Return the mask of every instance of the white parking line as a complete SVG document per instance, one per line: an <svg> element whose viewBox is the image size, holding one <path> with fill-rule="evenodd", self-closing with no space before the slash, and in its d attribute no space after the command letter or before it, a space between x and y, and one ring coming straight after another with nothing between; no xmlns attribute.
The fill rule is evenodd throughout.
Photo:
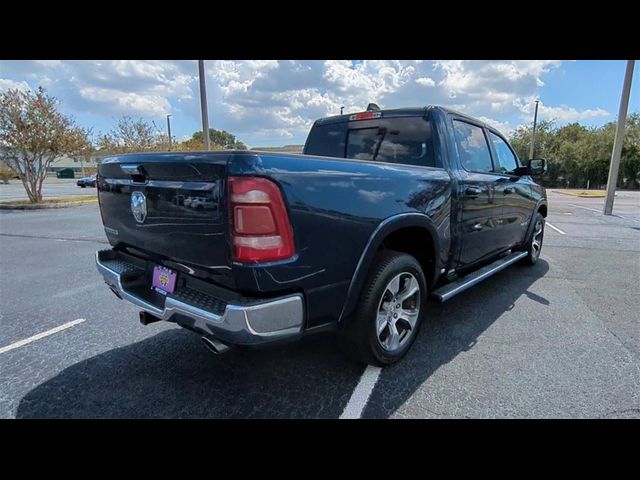
<svg viewBox="0 0 640 480"><path fill-rule="evenodd" d="M547 220L546 225L550 227L554 230L563 235L566 235L566 232L563 231L557 227L553 225L549 222Z"/></svg>
<svg viewBox="0 0 640 480"><path fill-rule="evenodd" d="M596 213L603 214L603 212L604 211L591 208L573 204L569 204L567 205L571 206L594 212ZM616 214L610 214L615 217L627 220L627 218ZM632 220L635 221L637 220Z"/></svg>
<svg viewBox="0 0 640 480"><path fill-rule="evenodd" d="M349 401L339 419L359 419L366 405L378 379L381 371L381 367L367 366L360 379L358 384L353 392Z"/></svg>
<svg viewBox="0 0 640 480"><path fill-rule="evenodd" d="M5 353L12 350L23 346L35 341L46 337L54 334L78 324L84 322L86 319L77 319L54 328L19 341L11 344L4 347L0 348L0 354Z"/></svg>
<svg viewBox="0 0 640 480"><path fill-rule="evenodd" d="M574 207L583 209L598 213L603 213L602 210L599 210L591 208L578 205L569 203L568 205Z"/></svg>

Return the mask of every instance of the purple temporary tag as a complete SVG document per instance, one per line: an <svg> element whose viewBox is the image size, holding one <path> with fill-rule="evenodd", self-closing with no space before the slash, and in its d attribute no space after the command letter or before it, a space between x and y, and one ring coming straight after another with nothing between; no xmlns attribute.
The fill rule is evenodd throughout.
<svg viewBox="0 0 640 480"><path fill-rule="evenodd" d="M171 270L165 267L159 266L155 266L153 273L152 287L160 290L167 293L172 294L174 291L176 283L177 274Z"/></svg>

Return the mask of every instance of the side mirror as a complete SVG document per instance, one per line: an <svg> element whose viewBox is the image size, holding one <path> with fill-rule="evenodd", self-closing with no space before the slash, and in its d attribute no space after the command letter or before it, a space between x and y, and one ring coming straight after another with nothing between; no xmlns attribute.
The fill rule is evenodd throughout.
<svg viewBox="0 0 640 480"><path fill-rule="evenodd" d="M545 173L547 169L547 164L546 160L542 159L532 159L527 162L527 167L530 173L529 174L533 176L541 175Z"/></svg>

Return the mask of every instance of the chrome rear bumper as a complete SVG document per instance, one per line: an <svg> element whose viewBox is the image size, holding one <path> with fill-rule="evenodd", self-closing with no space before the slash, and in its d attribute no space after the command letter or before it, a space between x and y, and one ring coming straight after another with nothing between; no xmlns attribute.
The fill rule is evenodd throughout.
<svg viewBox="0 0 640 480"><path fill-rule="evenodd" d="M175 322L184 327L205 335L211 335L229 344L252 345L275 341L301 334L304 316L304 303L302 294L295 294L264 301L257 301L246 304L225 303L223 311L215 312L184 301L182 297L167 295L164 300L164 305L155 304L135 294L126 288L126 277L131 275L138 267L112 258L113 250L96 251L96 265L105 281L117 295L162 320Z"/></svg>

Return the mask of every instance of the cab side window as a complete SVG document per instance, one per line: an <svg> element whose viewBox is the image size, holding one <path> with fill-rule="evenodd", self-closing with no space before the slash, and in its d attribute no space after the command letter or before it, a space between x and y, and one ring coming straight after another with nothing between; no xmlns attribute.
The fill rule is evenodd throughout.
<svg viewBox="0 0 640 480"><path fill-rule="evenodd" d="M453 120L454 134L458 147L462 164L467 171L474 172L493 172L493 166L488 143L482 128L472 124L463 121Z"/></svg>
<svg viewBox="0 0 640 480"><path fill-rule="evenodd" d="M513 173L518 166L517 159L516 157L508 145L503 139L489 131L489 135L493 144L497 157L497 161L496 170L501 173L505 173L509 174Z"/></svg>

